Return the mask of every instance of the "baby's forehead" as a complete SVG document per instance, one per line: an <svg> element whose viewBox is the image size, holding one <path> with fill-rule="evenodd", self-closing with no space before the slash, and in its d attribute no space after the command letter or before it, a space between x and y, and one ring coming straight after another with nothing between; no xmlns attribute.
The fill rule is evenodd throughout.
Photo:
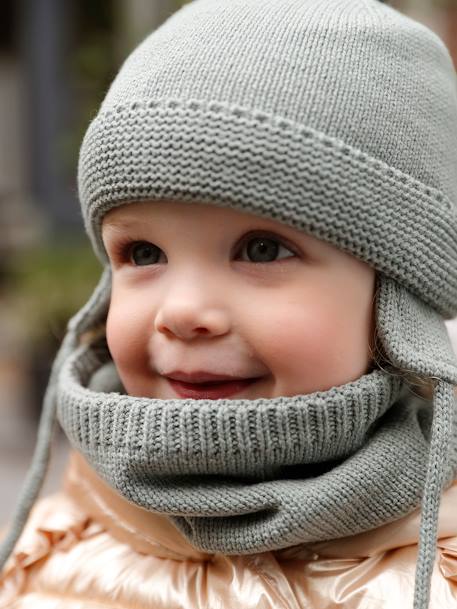
<svg viewBox="0 0 457 609"><path fill-rule="evenodd" d="M270 231L283 238L292 240L296 243L312 248L322 254L330 254L339 248L332 244L315 236L306 230L280 221L271 217L265 213L257 213L238 209L232 205L218 202L185 201L165 199L158 200L145 200L125 202L110 209L104 216L102 220L102 238L108 238L113 235L130 231L134 232L151 230L155 233L165 234L169 233L178 234L182 231L188 233L197 228L200 235L202 231L214 237L230 235L236 235L244 231L257 230Z"/></svg>
<svg viewBox="0 0 457 609"><path fill-rule="evenodd" d="M199 223L220 228L242 228L248 226L268 229L285 231L298 237L304 233L291 225L283 223L264 214L241 210L234 207L216 202L211 203L205 202L188 202L162 199L158 200L136 201L124 203L109 210L103 217L102 226L105 230L112 227L118 229L133 227L139 224L143 226L152 225L159 227L171 222L177 226L180 221L184 227L187 222Z"/></svg>
<svg viewBox="0 0 457 609"><path fill-rule="evenodd" d="M103 218L103 222L108 222L110 218L117 217L143 217L186 216L191 217L196 215L201 216L208 215L216 218L222 216L237 218L253 217L254 218L263 218L275 223L275 220L266 216L262 216L262 212L247 211L238 209L236 204L223 203L218 201L192 201L165 199L149 200L126 201L121 204L117 204L107 211Z"/></svg>

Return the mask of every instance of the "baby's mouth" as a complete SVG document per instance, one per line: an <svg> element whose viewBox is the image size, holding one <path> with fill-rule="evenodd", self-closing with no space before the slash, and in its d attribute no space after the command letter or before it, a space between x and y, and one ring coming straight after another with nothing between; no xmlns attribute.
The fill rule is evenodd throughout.
<svg viewBox="0 0 457 609"><path fill-rule="evenodd" d="M193 383L180 381L167 377L167 380L173 389L180 397L190 399L217 399L226 398L236 394L250 386L255 382L259 380L260 377L248 379L238 379L231 381L214 381L202 383Z"/></svg>

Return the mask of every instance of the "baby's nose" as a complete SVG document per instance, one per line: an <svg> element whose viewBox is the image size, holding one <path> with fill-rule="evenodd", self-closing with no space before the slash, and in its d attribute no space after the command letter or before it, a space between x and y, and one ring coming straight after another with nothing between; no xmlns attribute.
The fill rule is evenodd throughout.
<svg viewBox="0 0 457 609"><path fill-rule="evenodd" d="M197 306L190 302L164 303L157 313L155 321L155 330L171 337L174 336L186 341L198 337L214 337L226 334L230 328L230 322L229 317L226 311L218 310L214 308L202 306L201 303Z"/></svg>

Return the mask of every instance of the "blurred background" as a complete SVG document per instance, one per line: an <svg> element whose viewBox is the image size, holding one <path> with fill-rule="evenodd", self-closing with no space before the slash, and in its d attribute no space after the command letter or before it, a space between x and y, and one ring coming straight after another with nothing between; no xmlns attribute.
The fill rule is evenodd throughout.
<svg viewBox="0 0 457 609"><path fill-rule="evenodd" d="M0 487L3 491L0 506L0 528L9 519L34 449L37 423L52 361L63 335L68 318L78 310L90 295L99 277L101 268L85 235L77 197L76 176L78 152L84 132L95 113L122 61L137 44L185 2L177 0L2 0L0 11L0 403ZM391 0L389 4L432 28L446 43L457 67L457 0ZM66 461L68 445L60 429L54 441L51 466L42 495L56 489Z"/></svg>

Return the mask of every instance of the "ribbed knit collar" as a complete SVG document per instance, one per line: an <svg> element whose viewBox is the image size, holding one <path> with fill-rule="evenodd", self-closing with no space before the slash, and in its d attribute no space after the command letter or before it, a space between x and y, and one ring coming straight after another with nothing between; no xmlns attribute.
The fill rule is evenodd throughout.
<svg viewBox="0 0 457 609"><path fill-rule="evenodd" d="M113 386L91 389L91 380L105 368L113 367L108 351L103 345L94 347L85 345L77 348L61 369L57 386L59 419L72 444L107 482L127 499L148 510L168 514L193 546L203 551L240 554L285 548L296 544L340 538L377 527L409 513L420 505L429 447L428 438L431 421L429 404L413 395L400 379L377 369L350 383L314 394L251 400L168 400L132 397L112 390Z"/></svg>

